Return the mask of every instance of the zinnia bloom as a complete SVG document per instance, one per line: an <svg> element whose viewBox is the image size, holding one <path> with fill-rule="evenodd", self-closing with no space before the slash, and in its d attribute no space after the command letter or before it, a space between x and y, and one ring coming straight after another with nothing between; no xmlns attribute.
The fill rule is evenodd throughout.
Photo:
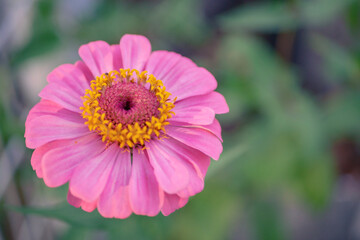
<svg viewBox="0 0 360 240"><path fill-rule="evenodd" d="M202 191L205 177L211 158L217 160L222 151L221 128L214 115L228 112L228 106L223 96L215 91L217 83L214 77L206 69L199 67L191 60L173 52L163 51L152 51L149 40L143 36L135 35L124 35L118 45L110 45L102 41L95 41L80 47L79 54L82 60L72 64L64 64L53 70L47 77L48 84L40 93L41 101L33 107L27 118L25 135L27 147L35 149L31 159L32 166L39 178L43 178L46 185L50 187L57 187L69 182L69 189L67 199L70 204L89 212L97 208L103 217L127 218L132 213L151 216L157 215L160 211L166 216L185 205L190 197Z"/></svg>

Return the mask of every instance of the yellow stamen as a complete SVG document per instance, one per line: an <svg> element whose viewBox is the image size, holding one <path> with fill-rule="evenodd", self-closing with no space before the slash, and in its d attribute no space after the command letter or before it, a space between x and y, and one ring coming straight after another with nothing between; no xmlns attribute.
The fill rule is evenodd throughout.
<svg viewBox="0 0 360 240"><path fill-rule="evenodd" d="M161 137L161 133L165 133L165 126L169 124L168 120L175 113L171 111L174 107L175 100L170 103L169 96L171 95L166 89L161 80L157 79L152 75L148 75L146 71L140 72L135 69L121 69L118 71L114 70L104 74L91 81L90 89L87 89L83 98L83 105L81 108L83 117L86 121L85 123L88 127L90 131L96 131L102 138L103 142L111 143L115 142L122 148L132 148L138 146L142 147L138 149L144 149L145 142L149 141L153 136ZM102 94L104 89L105 88L121 82L136 83L145 86L146 82L150 84L149 91L153 93L156 96L159 103L158 116L152 116L152 118L145 122L145 126L141 127L138 122L131 124L114 124L106 118L106 114L101 112L101 108L98 101Z"/></svg>

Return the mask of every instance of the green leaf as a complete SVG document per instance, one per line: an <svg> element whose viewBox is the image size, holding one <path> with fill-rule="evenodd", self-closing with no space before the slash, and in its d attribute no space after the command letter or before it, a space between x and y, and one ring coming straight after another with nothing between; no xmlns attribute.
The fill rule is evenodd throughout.
<svg viewBox="0 0 360 240"><path fill-rule="evenodd" d="M35 16L32 25L31 23L32 29L30 38L28 42L12 56L11 61L12 65L18 65L30 58L38 56L46 53L53 50L60 45L60 38L58 26L54 21L55 2L51 1L41 0L35 4Z"/></svg>
<svg viewBox="0 0 360 240"><path fill-rule="evenodd" d="M170 228L171 232L167 239L202 239L211 240L226 239L233 226L234 218L238 217L239 215L242 204L240 198L225 186L221 184L216 184L216 179L209 184L203 192L190 199L190 202L182 209L167 217L167 221L171 222Z"/></svg>
<svg viewBox="0 0 360 240"><path fill-rule="evenodd" d="M62 221L74 226L91 228L96 229L104 229L108 223L112 222L116 220L102 218L98 213L89 213L85 212L81 209L75 208L66 203L60 204L52 208L47 208L25 207L12 206L8 205L5 208L25 214L32 214L41 216L46 217L55 218Z"/></svg>
<svg viewBox="0 0 360 240"><path fill-rule="evenodd" d="M356 34L359 34L360 32L359 28L360 16L360 1L354 1L348 8L348 12L347 19L352 31Z"/></svg>
<svg viewBox="0 0 360 240"><path fill-rule="evenodd" d="M325 113L326 115L326 119L325 123L329 129L331 138L334 139L340 138L346 136L359 136L360 134L359 122L360 116L360 91L357 89L348 90L338 94L335 98L330 100Z"/></svg>
<svg viewBox="0 0 360 240"><path fill-rule="evenodd" d="M300 14L301 22L305 25L319 25L327 23L332 19L344 13L347 7L357 0L322 0L302 1L298 1L300 10L301 10Z"/></svg>
<svg viewBox="0 0 360 240"><path fill-rule="evenodd" d="M334 184L334 168L332 158L329 154L322 154L324 155L314 156L311 163L307 161L298 161L293 175L294 177L293 186L304 200L308 203L315 209L321 209L328 203Z"/></svg>
<svg viewBox="0 0 360 240"><path fill-rule="evenodd" d="M308 184L312 181L327 183L330 187L333 181L327 176L331 176L332 166L328 166L326 161L314 161L318 159L323 159L328 156L327 152L330 141L327 134L321 109L310 99L297 83L297 77L291 67L284 62L262 42L255 38L244 35L233 35L223 39L219 53L219 65L233 74L232 78L244 84L232 85L240 92L244 91L243 87L251 97L252 101L248 101L242 108L251 108L258 113L254 119L244 126L241 133L242 137L240 141L246 143L247 149L239 162L232 162L232 168L227 169L232 172L232 176L237 178L238 186L243 191L243 195L247 195L251 191L259 197L270 190L282 188L292 190L307 196L303 198L310 204L319 206L328 196L328 187L314 190ZM313 168L317 168L323 173L318 176L322 180L313 178ZM302 174L296 173L300 165Z"/></svg>
<svg viewBox="0 0 360 240"><path fill-rule="evenodd" d="M12 59L12 63L16 65L21 63L29 59L30 58L38 56L49 52L50 51L54 50L58 45L59 47L60 39L58 35L55 31L55 30L51 28L52 29L45 29L38 33L33 35L30 41L18 52L15 55Z"/></svg>
<svg viewBox="0 0 360 240"><path fill-rule="evenodd" d="M328 79L339 82L351 82L358 83L358 79L360 78L360 67L355 58L350 50L337 44L329 39L319 35L314 35L310 36L309 40L310 44L315 51L321 56L324 61L326 65L323 69L323 73Z"/></svg>
<svg viewBox="0 0 360 240"><path fill-rule="evenodd" d="M280 240L285 239L285 231L281 217L279 213L280 212L280 208L276 202L266 201L260 201L254 204L252 214L253 220L256 231L257 239L262 240Z"/></svg>
<svg viewBox="0 0 360 240"><path fill-rule="evenodd" d="M234 146L230 147L230 149L223 153L221 155L220 159L217 161L212 163L209 167L207 174L207 179L221 171L227 167L235 161L238 161L241 156L246 152L247 148L242 144L236 144L236 146Z"/></svg>
<svg viewBox="0 0 360 240"><path fill-rule="evenodd" d="M279 3L276 4L272 3L262 4L252 5L245 7L240 7L223 16L219 18L220 25L226 30L236 30L234 31L245 30L258 31L271 32L281 30L286 30L293 29L297 24L297 20L292 12L291 7L285 4Z"/></svg>
<svg viewBox="0 0 360 240"><path fill-rule="evenodd" d="M246 30L251 31L272 32L292 30L300 27L321 25L326 23L340 14L355 0L320 0L304 1L300 0L292 2L269 3L255 4L239 7L222 16L218 19L220 24L225 31L242 31Z"/></svg>
<svg viewBox="0 0 360 240"><path fill-rule="evenodd" d="M54 218L64 222L73 227L95 230L100 230L108 232L115 239L123 238L126 239L141 239L145 238L156 239L165 239L161 237L167 233L166 227L167 227L165 216L160 215L151 218L144 216L133 215L125 220L121 219L111 219L103 217L96 211L89 213L77 208L75 208L67 203L63 203L53 207L45 208L31 207L5 206L5 209L19 212L23 214L32 214L44 217ZM87 234L79 230L78 234Z"/></svg>

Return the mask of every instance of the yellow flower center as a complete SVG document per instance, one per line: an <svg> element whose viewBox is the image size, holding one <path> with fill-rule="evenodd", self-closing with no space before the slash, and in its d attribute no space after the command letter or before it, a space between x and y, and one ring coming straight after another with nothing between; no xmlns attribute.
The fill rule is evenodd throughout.
<svg viewBox="0 0 360 240"><path fill-rule="evenodd" d="M163 136L165 132L165 126L169 124L168 119L174 115L173 109L176 98L172 101L168 98L171 94L167 91L161 80L157 79L152 75L148 75L146 71L140 72L135 69L121 69L118 71L115 70L104 74L91 81L90 89L86 89L83 99L82 113L82 117L86 120L85 124L88 125L89 130L97 132L102 138L102 142L113 143L117 143L119 147L127 149L137 147L143 147L145 143L155 136L159 138Z"/></svg>

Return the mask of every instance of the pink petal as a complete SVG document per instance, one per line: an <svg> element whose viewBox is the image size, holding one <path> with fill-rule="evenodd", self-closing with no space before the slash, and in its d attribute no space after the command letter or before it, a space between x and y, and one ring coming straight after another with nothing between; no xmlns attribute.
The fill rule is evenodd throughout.
<svg viewBox="0 0 360 240"><path fill-rule="evenodd" d="M178 195L185 198L196 194L202 191L204 186L204 178L208 167L210 162L210 158L204 154L197 150L191 148L171 138L167 139L165 138L161 140L161 144L166 147L171 154L173 156L177 159L180 160L183 165L187 168L187 172L189 175L189 179L188 184L177 192Z"/></svg>
<svg viewBox="0 0 360 240"><path fill-rule="evenodd" d="M53 115L55 114L60 110L64 108L60 105L51 101L45 99L41 99L39 103L38 103L31 109L27 118L27 120L40 116L45 115ZM31 117L28 116L32 115L31 116Z"/></svg>
<svg viewBox="0 0 360 240"><path fill-rule="evenodd" d="M190 180L188 185L183 189L177 192L177 193L180 197L187 198L196 194L202 191L204 187L204 178L200 175L202 174L198 174L197 171L194 166L196 166L197 165L193 165L187 161L184 160L184 164L185 164L188 170L189 174L189 178Z"/></svg>
<svg viewBox="0 0 360 240"><path fill-rule="evenodd" d="M95 41L81 46L79 50L79 54L83 61L87 66L94 76L99 76L102 74L109 72L114 69L113 64L113 57L111 49L108 43L107 43L103 41Z"/></svg>
<svg viewBox="0 0 360 240"><path fill-rule="evenodd" d="M36 173L38 178L42 178L43 176L41 165L41 161L43 154L47 151L41 148L46 145L46 144L41 147L35 149L32 155L31 160L31 165L33 169Z"/></svg>
<svg viewBox="0 0 360 240"><path fill-rule="evenodd" d="M76 67L80 70L81 70L85 77L89 83L93 80L95 79L95 78L89 69L85 64L85 63L81 61L77 61L75 64Z"/></svg>
<svg viewBox="0 0 360 240"><path fill-rule="evenodd" d="M46 153L56 148L60 148L67 144L69 140L56 140L58 141L53 141L45 144L41 146L36 148L33 153L31 159L31 164L36 173L39 178L43 178L42 163L43 158Z"/></svg>
<svg viewBox="0 0 360 240"><path fill-rule="evenodd" d="M185 188L189 183L189 175L187 167L181 159L179 159L177 155L163 144L160 140L153 139L148 143L146 143L147 151L150 159L150 163L154 169L155 176L159 183L161 187L165 192L170 193L176 193L181 190Z"/></svg>
<svg viewBox="0 0 360 240"><path fill-rule="evenodd" d="M67 196L67 199L68 203L77 208L79 208L81 205L82 201L81 199L74 196L70 191L69 189Z"/></svg>
<svg viewBox="0 0 360 240"><path fill-rule="evenodd" d="M129 186L121 186L115 187L108 183L104 190L99 199L98 206L98 211L103 217L112 218L114 217L123 219L129 217L132 212L130 205L129 198Z"/></svg>
<svg viewBox="0 0 360 240"><path fill-rule="evenodd" d="M134 213L143 215L154 216L158 214L163 203L164 194L162 190L161 190L155 177L151 166L148 159L143 151L139 152L133 150L133 159L132 174L129 185L130 204Z"/></svg>
<svg viewBox="0 0 360 240"><path fill-rule="evenodd" d="M175 112L175 116L172 117L171 120L174 121L189 123L190 124L207 125L212 123L215 117L215 113L211 108L207 107L200 106L196 106L185 108L176 109L176 105L173 111Z"/></svg>
<svg viewBox="0 0 360 240"><path fill-rule="evenodd" d="M131 173L131 159L130 152L121 152L117 155L117 159L115 161L107 183L99 199L98 206L98 210L102 216L107 217L125 218L129 216L132 212L130 206L129 200L128 185Z"/></svg>
<svg viewBox="0 0 360 240"><path fill-rule="evenodd" d="M148 61L145 69L150 73L148 74L153 74L156 78L161 79L166 87L173 85L184 72L186 70L190 68L196 67L196 64L189 59L178 54L174 52L170 52L161 50L162 51L156 51L152 52Z"/></svg>
<svg viewBox="0 0 360 240"><path fill-rule="evenodd" d="M35 149L32 155L31 162L31 164L33 168L36 172L38 177L41 178L43 178L43 172L42 168L44 156L46 153L52 150L57 148L61 148L68 144L69 144L69 140L56 140L58 141L53 141L45 144ZM76 140L74 139L73 139L74 141Z"/></svg>
<svg viewBox="0 0 360 240"><path fill-rule="evenodd" d="M85 94L85 90L89 88L91 88L90 87L89 83L81 69L79 69L76 65L70 64L63 64L53 70L47 77L47 79L49 83L56 83L63 86L68 88L73 91L79 96L81 96Z"/></svg>
<svg viewBox="0 0 360 240"><path fill-rule="evenodd" d="M168 135L185 144L199 150L217 161L223 149L222 144L216 136L209 132L205 130L198 128L185 128L173 126L168 126L166 130L167 135Z"/></svg>
<svg viewBox="0 0 360 240"><path fill-rule="evenodd" d="M221 142L223 141L221 135L221 128L220 124L216 118L215 117L213 121L211 124L207 125L198 125L181 122L174 121L172 117L171 119L169 119L170 124L173 126L188 128L198 128L203 129L210 132L216 136Z"/></svg>
<svg viewBox="0 0 360 240"><path fill-rule="evenodd" d="M229 112L229 108L224 97L220 93L216 92L211 92L211 93L204 95L200 95L192 97L187 98L180 101L176 102L175 108L172 110L176 112L179 109L185 109L196 106L197 107L208 107L214 110L216 114L223 114Z"/></svg>
<svg viewBox="0 0 360 240"><path fill-rule="evenodd" d="M172 84L166 85L168 91L172 94L172 98L178 97L177 98L178 101L193 96L206 94L210 93L216 89L217 83L215 79L211 73L204 68L194 67L195 68L190 68L184 71L184 73Z"/></svg>
<svg viewBox="0 0 360 240"><path fill-rule="evenodd" d="M126 34L121 38L120 43L120 47L122 58L123 68L128 69L136 69L140 71L144 70L144 66L150 55L151 51L151 45L149 41L146 37L140 35L136 35Z"/></svg>
<svg viewBox="0 0 360 240"><path fill-rule="evenodd" d="M82 201L81 206L82 209L87 212L91 212L94 211L97 205L97 201L91 202Z"/></svg>
<svg viewBox="0 0 360 240"><path fill-rule="evenodd" d="M109 176L111 172L115 161L117 157L121 150L116 143L108 147L101 153L91 158L85 160L75 168L77 169L74 172L70 181L69 188L73 195L87 202L93 202L99 197L108 181Z"/></svg>
<svg viewBox="0 0 360 240"><path fill-rule="evenodd" d="M45 86L39 94L40 97L44 99L52 101L71 111L79 113L81 112L80 107L83 106L83 102L81 98L81 97L85 95L85 91L83 94L80 94L76 91L65 84L55 83L50 83L46 86Z"/></svg>
<svg viewBox="0 0 360 240"><path fill-rule="evenodd" d="M113 56L113 60L114 70L120 70L118 69L123 68L122 57L120 47L120 45L116 44L118 45L111 45L111 49Z"/></svg>
<svg viewBox="0 0 360 240"><path fill-rule="evenodd" d="M111 179L113 180L109 179L109 183L115 186L128 186L131 175L131 154L128 152L122 149L121 148L119 153L120 154L118 154L114 164L113 171L112 171L114 175L110 175L114 178Z"/></svg>
<svg viewBox="0 0 360 240"><path fill-rule="evenodd" d="M33 153L31 159L31 164L36 173L39 178L43 178L42 167L42 160L44 155L49 151L55 148L62 147L64 143L63 139L58 141L53 141L36 148Z"/></svg>
<svg viewBox="0 0 360 240"><path fill-rule="evenodd" d="M27 118L25 125L26 129L25 133L26 143L27 147L31 148L35 148L40 146L46 143L54 140L63 139L68 139L82 136L86 135L90 133L87 126L84 123L84 121L80 115L68 110L63 108L59 108L59 106L48 101L41 101L31 110Z"/></svg>
<svg viewBox="0 0 360 240"><path fill-rule="evenodd" d="M169 215L176 210L183 207L188 202L188 198L182 198L175 194L169 194L165 193L164 202L163 206L161 210L161 211L164 216L168 216Z"/></svg>
<svg viewBox="0 0 360 240"><path fill-rule="evenodd" d="M210 132L216 136L217 136L220 141L223 142L221 134L221 126L218 120L215 118L212 124L201 126L200 128L204 129Z"/></svg>
<svg viewBox="0 0 360 240"><path fill-rule="evenodd" d="M104 150L106 145L102 142L100 137L96 134L90 134L80 138L59 141L59 146L48 151L43 155L42 162L42 168L44 181L47 186L52 187L57 187L64 184L69 181L75 168L83 161L89 159L97 155Z"/></svg>
<svg viewBox="0 0 360 240"><path fill-rule="evenodd" d="M78 198L71 193L69 189L67 196L67 201L73 206L77 208L81 207L84 211L88 212L92 212L96 207L97 203L97 201L89 202L84 201L79 198Z"/></svg>
<svg viewBox="0 0 360 240"><path fill-rule="evenodd" d="M180 207L178 208L180 208L184 207L187 203L188 202L188 198L180 198L178 206Z"/></svg>
<svg viewBox="0 0 360 240"><path fill-rule="evenodd" d="M205 178L206 173L211 161L209 156L206 155L200 151L186 145L172 138L167 138L169 139L163 139L164 143L169 148L173 150L179 154L186 161L190 162L196 170L197 174L203 178Z"/></svg>

